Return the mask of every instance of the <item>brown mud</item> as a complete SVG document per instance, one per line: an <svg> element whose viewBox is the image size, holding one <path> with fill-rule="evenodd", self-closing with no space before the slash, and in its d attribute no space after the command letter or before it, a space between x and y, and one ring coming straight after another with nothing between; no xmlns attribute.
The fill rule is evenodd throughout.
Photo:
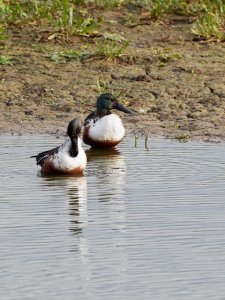
<svg viewBox="0 0 225 300"><path fill-rule="evenodd" d="M110 22L103 24L100 31L121 34L129 40L129 46L118 60L103 59L95 56L80 60L62 60L60 64L52 62L49 58L53 53L71 49L77 50L94 47L94 38L78 36L71 37L68 43L54 37L49 29L33 25L26 26L22 28L12 27L9 31L10 38L2 43L0 53L13 58L11 65L0 65L0 133L24 134L28 133L35 134L40 133L61 134L65 132L69 120L75 117L85 118L94 108L96 98L99 93L97 81L103 81L116 94L122 93L119 100L134 112L131 116L118 113L123 119L127 132L138 134L160 135L181 140L192 139L199 139L213 141L220 141L225 139L225 43L219 43L197 40L191 32L191 24L184 18L172 18L166 22L157 23L150 21L138 26L125 25L123 16L128 12L119 10L112 12L101 12Z"/></svg>

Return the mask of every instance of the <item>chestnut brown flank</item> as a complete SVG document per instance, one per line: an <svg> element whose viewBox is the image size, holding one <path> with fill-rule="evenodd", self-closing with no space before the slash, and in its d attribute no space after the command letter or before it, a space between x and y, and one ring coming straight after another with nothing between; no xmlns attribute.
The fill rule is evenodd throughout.
<svg viewBox="0 0 225 300"><path fill-rule="evenodd" d="M89 137L89 133L88 135L89 129L91 127L85 127L84 130L83 135L83 139L84 143L89 145L94 148L110 148L114 147L121 142L122 138L121 140L110 140L100 141L96 141Z"/></svg>
<svg viewBox="0 0 225 300"><path fill-rule="evenodd" d="M41 169L42 176L43 175L73 175L82 174L84 169L85 168L79 167L69 171L60 171L54 168L52 161L48 160L46 160L43 165Z"/></svg>

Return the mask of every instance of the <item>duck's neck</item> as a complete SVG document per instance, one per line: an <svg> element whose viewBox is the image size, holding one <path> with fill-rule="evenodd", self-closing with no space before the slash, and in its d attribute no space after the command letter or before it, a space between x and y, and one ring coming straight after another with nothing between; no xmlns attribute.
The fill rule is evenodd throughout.
<svg viewBox="0 0 225 300"><path fill-rule="evenodd" d="M111 113L111 111L106 109L98 109L97 108L96 113L99 118L103 117L107 115L110 115Z"/></svg>
<svg viewBox="0 0 225 300"><path fill-rule="evenodd" d="M79 148L78 141L79 143L78 139L80 138L76 137L78 138L71 138L71 141L70 154L71 157L76 157L78 155L79 151Z"/></svg>

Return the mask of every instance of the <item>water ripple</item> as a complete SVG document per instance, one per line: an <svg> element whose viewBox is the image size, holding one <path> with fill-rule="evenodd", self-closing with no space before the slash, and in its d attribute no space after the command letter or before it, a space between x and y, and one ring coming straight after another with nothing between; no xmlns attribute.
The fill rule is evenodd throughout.
<svg viewBox="0 0 225 300"><path fill-rule="evenodd" d="M59 144L63 140L48 136L7 136L0 136L0 159L1 163L0 176L0 229L1 241L0 245L1 273L0 289L2 299L91 299L206 299L224 299L225 259L224 255L225 239L224 197L225 187L225 165L222 159L224 151L224 144L210 144L195 142L184 144L164 139L149 139L147 151L144 146L144 139L138 139L136 147L133 138L126 138L116 150L104 152L87 150L88 164L84 176L73 178L62 177L44 178L38 176L34 160L30 156Z"/></svg>

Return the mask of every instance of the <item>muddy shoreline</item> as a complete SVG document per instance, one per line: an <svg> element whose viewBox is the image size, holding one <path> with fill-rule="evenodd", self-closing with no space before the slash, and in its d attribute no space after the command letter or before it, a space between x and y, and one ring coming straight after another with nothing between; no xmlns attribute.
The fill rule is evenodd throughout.
<svg viewBox="0 0 225 300"><path fill-rule="evenodd" d="M57 63L48 59L55 53L59 53L67 49L93 48L91 38L75 36L66 44L56 40L48 40L50 33L43 28L37 28L33 26L20 28L13 27L9 30L10 38L2 43L1 54L12 57L12 64L6 65L0 65L0 134L63 134L69 120L75 117L85 118L88 113L94 109L95 101L99 93L98 83L102 82L108 89L116 95L121 94L119 100L135 113L131 115L118 114L122 117L128 134L160 135L181 140L197 139L208 141L221 141L225 139L225 43L216 43L196 40L189 29L190 24L181 19L163 23L151 23L133 27L125 26L121 22L121 12L104 12L105 19L109 18L113 23L103 25L101 30L121 34L129 41L129 46L119 59L113 60L94 57L79 60L71 59L65 59Z"/></svg>

